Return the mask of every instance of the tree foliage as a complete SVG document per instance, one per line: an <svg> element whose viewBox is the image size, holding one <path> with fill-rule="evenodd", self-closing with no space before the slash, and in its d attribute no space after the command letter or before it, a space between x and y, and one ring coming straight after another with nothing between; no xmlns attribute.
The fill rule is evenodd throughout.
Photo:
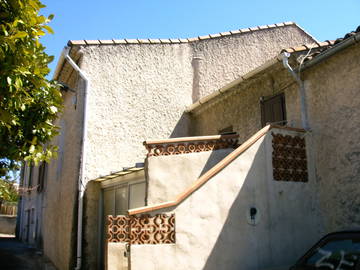
<svg viewBox="0 0 360 270"><path fill-rule="evenodd" d="M18 200L19 196L19 194L14 181L0 179L0 202L6 201L9 202L15 202Z"/></svg>
<svg viewBox="0 0 360 270"><path fill-rule="evenodd" d="M61 107L61 94L57 83L46 78L50 70L47 65L54 59L45 53L45 48L40 42L40 37L47 33L53 33L52 29L47 25L53 16L46 17L39 14L40 8L46 7L37 0L0 0L0 160L20 161L27 160L37 163L41 161L49 161L56 151L56 147L51 145L45 148L44 145L52 139L58 132L58 128L53 124Z"/></svg>

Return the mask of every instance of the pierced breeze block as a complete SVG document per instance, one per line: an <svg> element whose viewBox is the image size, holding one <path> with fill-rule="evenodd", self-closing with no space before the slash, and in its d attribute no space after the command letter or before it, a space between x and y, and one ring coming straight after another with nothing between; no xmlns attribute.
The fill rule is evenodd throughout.
<svg viewBox="0 0 360 270"><path fill-rule="evenodd" d="M154 216L146 215L138 216L113 216L109 215L107 219L107 236L108 242L126 242L132 244L170 244L175 243L175 215L158 214Z"/></svg>
<svg viewBox="0 0 360 270"><path fill-rule="evenodd" d="M305 138L298 136L292 136L288 135L276 134L272 133L273 138L272 140L273 152L272 156L273 170L273 176L274 180L279 181L307 182L308 182L308 177L307 162L306 151Z"/></svg>

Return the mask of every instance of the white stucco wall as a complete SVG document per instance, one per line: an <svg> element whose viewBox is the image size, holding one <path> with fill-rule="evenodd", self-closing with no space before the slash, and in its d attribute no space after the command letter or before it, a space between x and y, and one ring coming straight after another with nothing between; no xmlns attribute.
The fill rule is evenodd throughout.
<svg viewBox="0 0 360 270"><path fill-rule="evenodd" d="M322 221L317 205L313 168L309 166L310 174L308 183L274 181L272 177L272 147L271 143L272 137L270 132L247 150L174 209L165 209L161 212L174 212L176 216L176 244L168 245L131 245L131 266L132 270L143 269L144 264L148 270L183 269L202 269L206 270L225 269L264 269L275 267L289 266L321 235ZM260 216L257 225L249 225L248 220L248 213L251 207L257 207ZM283 134L289 131L275 131ZM312 159L311 153L308 162ZM306 137L307 143L310 139Z"/></svg>

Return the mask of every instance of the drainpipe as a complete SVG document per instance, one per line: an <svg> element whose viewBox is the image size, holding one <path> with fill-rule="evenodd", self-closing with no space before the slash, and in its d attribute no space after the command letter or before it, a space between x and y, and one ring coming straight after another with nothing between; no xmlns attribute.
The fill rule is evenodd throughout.
<svg viewBox="0 0 360 270"><path fill-rule="evenodd" d="M302 127L306 130L310 130L309 124L308 121L307 108L306 97L304 81L300 79L300 75L295 72L290 65L288 61L291 53L285 52L282 55L282 59L284 67L287 69L299 85L300 104L301 110L301 115Z"/></svg>
<svg viewBox="0 0 360 270"><path fill-rule="evenodd" d="M83 127L82 125L83 131L82 137L81 156L81 165L78 182L78 217L77 240L77 257L75 270L80 270L82 263L82 245L83 223L83 200L85 189L85 184L84 186L85 178L85 173L86 151L87 125L87 102L88 104L87 96L88 90L90 87L90 83L87 77L80 68L73 60L69 55L70 47L65 47L62 54L63 56L75 70L79 73L80 77L84 80L85 85L84 94L84 98Z"/></svg>

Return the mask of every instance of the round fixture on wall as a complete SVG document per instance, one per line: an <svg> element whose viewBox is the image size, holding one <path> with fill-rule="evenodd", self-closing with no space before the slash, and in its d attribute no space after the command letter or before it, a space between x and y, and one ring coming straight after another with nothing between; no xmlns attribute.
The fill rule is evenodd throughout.
<svg viewBox="0 0 360 270"><path fill-rule="evenodd" d="M257 225L259 221L261 216L258 208L254 206L252 206L248 208L247 213L246 215L248 224L253 225L253 226Z"/></svg>

